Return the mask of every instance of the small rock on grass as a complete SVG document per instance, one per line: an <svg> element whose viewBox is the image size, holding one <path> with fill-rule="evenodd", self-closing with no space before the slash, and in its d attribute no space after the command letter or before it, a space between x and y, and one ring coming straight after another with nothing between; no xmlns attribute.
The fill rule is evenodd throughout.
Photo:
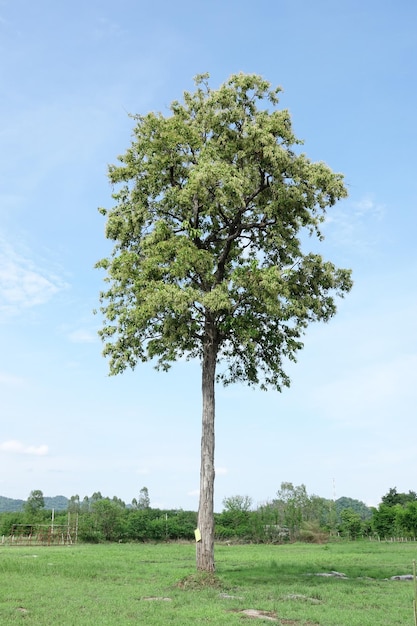
<svg viewBox="0 0 417 626"><path fill-rule="evenodd" d="M271 612L253 609L246 609L238 612L241 613L249 617L254 618L260 618L265 620L274 621L277 619L275 614Z"/></svg>
<svg viewBox="0 0 417 626"><path fill-rule="evenodd" d="M329 577L334 577L346 579L348 577L343 573L335 571L329 571L331 572L319 573L315 574L318 576Z"/></svg>

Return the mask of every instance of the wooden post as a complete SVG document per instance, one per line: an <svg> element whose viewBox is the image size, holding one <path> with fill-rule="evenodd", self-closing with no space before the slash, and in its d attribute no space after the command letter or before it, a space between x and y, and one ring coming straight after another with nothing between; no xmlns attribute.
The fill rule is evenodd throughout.
<svg viewBox="0 0 417 626"><path fill-rule="evenodd" d="M414 622L415 626L417 626L417 590L416 569L416 560L413 560L413 572L414 592L413 608L414 616Z"/></svg>

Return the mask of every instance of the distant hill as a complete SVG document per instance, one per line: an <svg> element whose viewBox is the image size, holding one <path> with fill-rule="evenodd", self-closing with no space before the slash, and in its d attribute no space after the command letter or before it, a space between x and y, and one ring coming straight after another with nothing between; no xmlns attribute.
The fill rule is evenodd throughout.
<svg viewBox="0 0 417 626"><path fill-rule="evenodd" d="M0 512L14 512L21 511L25 502L24 500L14 499L9 498L0 496Z"/></svg>
<svg viewBox="0 0 417 626"><path fill-rule="evenodd" d="M372 516L372 511L366 504L361 501L347 497L341 497L335 501L337 513L339 517L341 513L344 509L351 509L361 516L361 520L369 520Z"/></svg>
<svg viewBox="0 0 417 626"><path fill-rule="evenodd" d="M63 511L67 510L68 504L68 498L62 495L58 495L53 497L44 497L45 509L50 510L54 509L56 511Z"/></svg>
<svg viewBox="0 0 417 626"><path fill-rule="evenodd" d="M23 510L24 505L26 501L25 500L8 498L0 495L0 513L5 512L18 512ZM68 498L59 494L58 496L50 497L44 496L45 508L46 510L65 511L68 505Z"/></svg>

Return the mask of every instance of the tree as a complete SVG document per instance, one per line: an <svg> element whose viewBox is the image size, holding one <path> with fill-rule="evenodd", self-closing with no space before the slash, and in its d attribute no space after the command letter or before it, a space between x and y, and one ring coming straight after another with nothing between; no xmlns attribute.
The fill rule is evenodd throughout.
<svg viewBox="0 0 417 626"><path fill-rule="evenodd" d="M246 512L250 510L253 502L251 497L247 495L244 496L240 495L236 495L234 496L230 496L223 499L224 510L229 512L232 511L241 511Z"/></svg>
<svg viewBox="0 0 417 626"><path fill-rule="evenodd" d="M215 90L210 88L207 75L197 76L195 93L185 92L183 102L173 101L168 115L153 113L135 116L133 143L109 170L115 207L100 210L107 219L105 236L116 243L111 254L96 264L106 271L107 286L100 297L104 323L100 333L112 375L151 359L165 372L177 358L199 359L202 367L202 422L200 487L198 523L202 538L197 547L197 569L214 571L214 511L215 381L226 383L239 382L280 390L290 382L285 370L288 361L295 361L297 352L304 346L301 339L310 321L328 321L336 312L335 297L349 291L352 284L349 270L339 269L316 253L302 251L305 233L321 238L320 225L328 208L347 195L342 177L320 162L313 162L295 149L301 142L293 135L289 111L277 109L279 91L258 75L237 74Z"/></svg>
<svg viewBox="0 0 417 626"><path fill-rule="evenodd" d="M216 516L216 536L223 538L237 537L242 538L252 535L253 531L250 527L252 500L250 496L235 495L223 498L223 510L222 514Z"/></svg>
<svg viewBox="0 0 417 626"><path fill-rule="evenodd" d="M84 496L84 497L80 507L81 511L85 513L90 511L90 500L88 496Z"/></svg>
<svg viewBox="0 0 417 626"><path fill-rule="evenodd" d="M79 513L81 509L81 507L80 498L78 494L71 496L69 502L68 500L68 505L67 509L69 513Z"/></svg>
<svg viewBox="0 0 417 626"><path fill-rule="evenodd" d="M24 506L25 510L31 517L34 516L42 510L45 506L44 498L42 490L32 490Z"/></svg>
<svg viewBox="0 0 417 626"><path fill-rule="evenodd" d="M148 489L145 485L144 487L142 487L139 493L139 498L137 504L137 508L140 509L149 509L150 507L150 498Z"/></svg>
<svg viewBox="0 0 417 626"><path fill-rule="evenodd" d="M348 508L344 508L341 513L341 530L351 539L355 539L359 537L362 531L362 521L360 515L352 509Z"/></svg>
<svg viewBox="0 0 417 626"><path fill-rule="evenodd" d="M398 524L400 512L402 511L402 506L399 504L387 505L389 504L380 503L378 509L374 509L371 524L373 531L381 538L392 537L398 535L399 524Z"/></svg>
<svg viewBox="0 0 417 626"><path fill-rule="evenodd" d="M95 499L92 505L93 528L99 533L99 536L109 541L114 541L123 536L124 508L125 510L124 504L120 499L116 498L111 499L106 497L106 498Z"/></svg>
<svg viewBox="0 0 417 626"><path fill-rule="evenodd" d="M407 503L398 515L400 523L402 528L407 534L415 539L417 535L417 501L408 501Z"/></svg>
<svg viewBox="0 0 417 626"><path fill-rule="evenodd" d="M302 522L308 518L308 510L310 506L310 500L305 485L295 486L290 482L282 482L280 488L277 493L277 498L274 503L279 512L280 523L288 529L291 539L296 539L298 537Z"/></svg>
<svg viewBox="0 0 417 626"><path fill-rule="evenodd" d="M413 502L417 500L417 496L416 492L409 490L408 494L404 493L398 493L396 487L390 488L388 492L383 496L381 500L382 504L389 506L394 506L398 504L405 506L409 502Z"/></svg>

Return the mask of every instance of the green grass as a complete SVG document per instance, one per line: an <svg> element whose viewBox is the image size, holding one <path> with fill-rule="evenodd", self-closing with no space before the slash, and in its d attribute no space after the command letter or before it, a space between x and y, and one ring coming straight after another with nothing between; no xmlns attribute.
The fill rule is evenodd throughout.
<svg viewBox="0 0 417 626"><path fill-rule="evenodd" d="M198 576L195 572L195 544L168 544L152 545L128 544L58 547L0 547L0 624L9 624L77 626L89 625L140 624L147 626L198 624L216 625L269 624L275 623L264 618L249 621L242 611L246 609L256 609L276 618L276 624L335 626L413 626L413 583L385 580L395 574L410 574L417 554L417 543L388 543L352 542L323 545L296 544L281 546L254 545L242 546L216 546L216 577ZM314 574L332 571L344 572L348 579L320 577Z"/></svg>

